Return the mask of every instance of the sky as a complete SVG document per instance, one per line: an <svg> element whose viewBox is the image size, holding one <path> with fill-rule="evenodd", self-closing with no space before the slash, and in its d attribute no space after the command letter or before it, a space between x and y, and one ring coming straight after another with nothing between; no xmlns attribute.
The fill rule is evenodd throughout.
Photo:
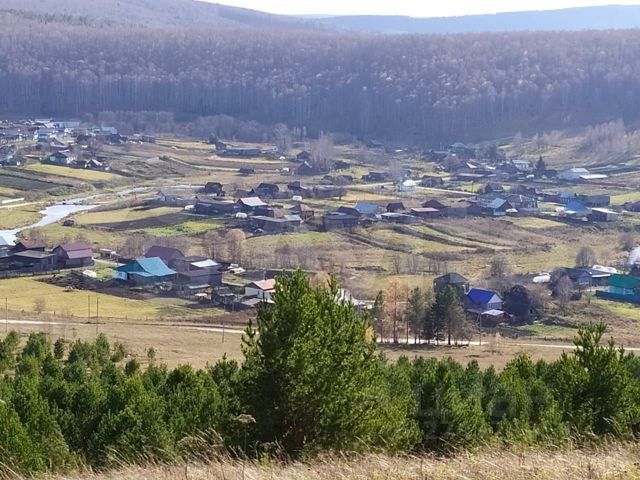
<svg viewBox="0 0 640 480"><path fill-rule="evenodd" d="M359 14L378 15L405 15L417 17L427 17L450 16L532 10L541 10L609 4L631 5L640 4L640 0L459 0L304 0L208 0L223 4L255 9L271 13L288 14L355 15Z"/></svg>

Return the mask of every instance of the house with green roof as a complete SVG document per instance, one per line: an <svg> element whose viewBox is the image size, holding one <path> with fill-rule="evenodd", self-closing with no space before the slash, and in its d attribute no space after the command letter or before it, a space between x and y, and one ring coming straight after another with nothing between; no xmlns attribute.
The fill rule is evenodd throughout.
<svg viewBox="0 0 640 480"><path fill-rule="evenodd" d="M615 274L610 277L607 290L600 291L596 291L596 296L604 299L631 302L634 303L640 303L640 278L634 276L621 274Z"/></svg>
<svg viewBox="0 0 640 480"><path fill-rule="evenodd" d="M140 258L130 263L121 266L114 270L113 277L115 279L123 281L136 286L152 285L172 281L176 278L176 272L168 267L159 257L153 257L151 258Z"/></svg>

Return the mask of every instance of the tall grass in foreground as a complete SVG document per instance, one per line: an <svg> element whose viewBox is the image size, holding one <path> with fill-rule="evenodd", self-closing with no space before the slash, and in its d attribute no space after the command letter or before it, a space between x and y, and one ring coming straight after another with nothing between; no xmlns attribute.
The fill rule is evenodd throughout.
<svg viewBox="0 0 640 480"><path fill-rule="evenodd" d="M489 449L474 454L462 452L450 457L424 456L395 456L375 455L353 456L322 456L311 461L286 464L262 464L258 462L243 462L239 460L223 459L205 464L187 464L172 466L155 465L126 467L105 473L82 473L61 477L49 477L49 480L186 480L272 480L355 480L363 479L384 480L445 480L454 479L547 480L551 479L574 480L603 479L627 480L640 478L640 445L633 443L609 443L590 449L560 451L538 450L507 450Z"/></svg>

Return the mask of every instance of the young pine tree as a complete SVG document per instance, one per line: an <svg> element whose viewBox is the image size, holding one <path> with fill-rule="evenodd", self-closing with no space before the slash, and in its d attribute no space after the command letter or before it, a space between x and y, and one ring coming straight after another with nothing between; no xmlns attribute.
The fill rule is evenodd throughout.
<svg viewBox="0 0 640 480"><path fill-rule="evenodd" d="M332 280L328 289L312 288L302 271L278 279L273 305L264 305L258 310L256 330L249 326L245 338L245 361L241 370L241 398L247 399L244 412L252 415L256 421L251 433L256 443L277 442L291 455L320 450L360 450L366 447L382 447L392 450L410 447L417 439L417 427L409 415L410 389L403 395L393 393L385 374L386 367L377 354L370 319L361 317L349 302L336 301L339 286Z"/></svg>

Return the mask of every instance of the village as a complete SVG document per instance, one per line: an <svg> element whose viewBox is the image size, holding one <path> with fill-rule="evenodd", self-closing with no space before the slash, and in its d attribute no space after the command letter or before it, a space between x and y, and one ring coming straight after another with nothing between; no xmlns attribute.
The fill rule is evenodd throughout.
<svg viewBox="0 0 640 480"><path fill-rule="evenodd" d="M633 167L547 164L544 156L531 154L513 157L508 148L457 143L438 150L396 148L373 142L357 148L320 141L292 142L289 147L224 141L214 135L204 139L180 139L70 121L36 120L3 123L0 129L0 197L7 214L0 237L0 296L15 297L10 282L31 281L59 289L59 298L85 291L109 298L102 302L102 318L135 318L134 300L145 304L145 318L162 311L162 316L192 318L243 325L260 303L271 301L278 273L301 267L314 282L325 282L329 274L336 274L344 287L337 299L351 301L359 311L374 311L377 293L392 290L396 301L405 304L411 287L437 292L447 285L457 288L471 327L460 334L468 340L478 328L514 335L535 332L534 324L562 318L558 332L566 332L567 304L597 301L604 305L640 303L640 270L633 257L640 199ZM48 224L35 226L42 206L84 205ZM84 308L53 298L55 290L47 290L51 310L83 317ZM43 188L23 188L19 179L43 183ZM21 312L42 310L24 302L18 302ZM410 332L408 324L393 340Z"/></svg>

